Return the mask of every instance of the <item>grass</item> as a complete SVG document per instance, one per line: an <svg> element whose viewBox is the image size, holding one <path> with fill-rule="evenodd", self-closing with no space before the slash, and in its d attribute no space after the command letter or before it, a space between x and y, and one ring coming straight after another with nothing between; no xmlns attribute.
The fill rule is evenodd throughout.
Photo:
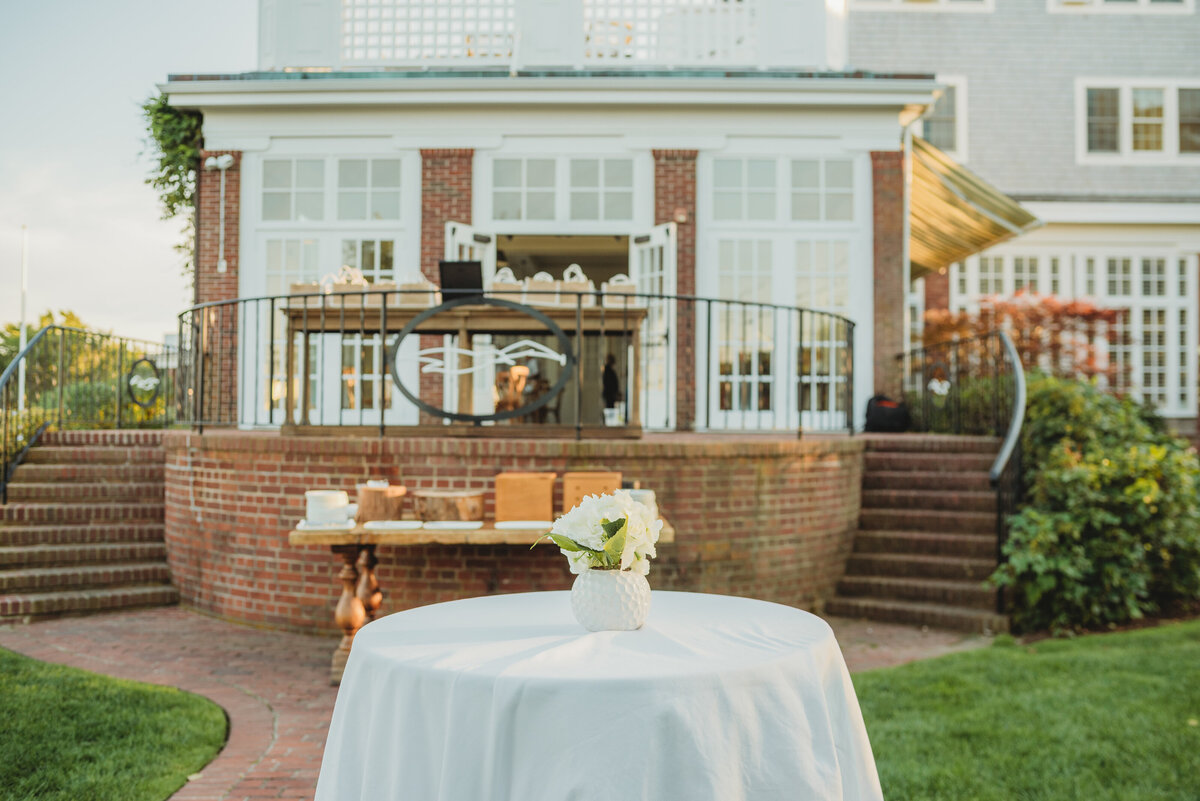
<svg viewBox="0 0 1200 801"><path fill-rule="evenodd" d="M1135 631L1021 645L1010 638L998 638L993 647L856 675L855 683L875 755L885 796L890 801L1055 801L1073 799L1092 801L1179 801L1200 799L1200 620Z"/></svg>
<svg viewBox="0 0 1200 801"><path fill-rule="evenodd" d="M187 776L200 770L224 745L227 726L223 709L208 700L177 689L115 679L64 666L42 663L0 648L0 800L81 801L92 799L111 801L162 801L186 782Z"/></svg>

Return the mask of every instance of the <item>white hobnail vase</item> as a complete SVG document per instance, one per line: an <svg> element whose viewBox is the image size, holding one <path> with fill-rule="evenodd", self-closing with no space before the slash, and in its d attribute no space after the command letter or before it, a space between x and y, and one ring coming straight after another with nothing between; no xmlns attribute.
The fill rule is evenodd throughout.
<svg viewBox="0 0 1200 801"><path fill-rule="evenodd" d="M576 577L571 593L572 610L578 622L590 631L625 631L639 629L644 623L650 607L651 591L647 579L639 573L631 571L588 569Z"/></svg>

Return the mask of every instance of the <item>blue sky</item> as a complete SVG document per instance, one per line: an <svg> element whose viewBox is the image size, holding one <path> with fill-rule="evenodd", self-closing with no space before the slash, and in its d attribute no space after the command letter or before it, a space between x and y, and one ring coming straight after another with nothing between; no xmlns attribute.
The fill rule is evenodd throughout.
<svg viewBox="0 0 1200 801"><path fill-rule="evenodd" d="M75 310L90 327L156 340L176 327L176 315L191 301L173 245L181 238L179 221L161 221L155 192L142 182L150 168L139 105L169 73L243 71L256 67L257 3L252 0L39 0L35 2L0 1L0 222L0 323L15 322L19 315L20 224L30 227L30 317L50 308Z"/></svg>

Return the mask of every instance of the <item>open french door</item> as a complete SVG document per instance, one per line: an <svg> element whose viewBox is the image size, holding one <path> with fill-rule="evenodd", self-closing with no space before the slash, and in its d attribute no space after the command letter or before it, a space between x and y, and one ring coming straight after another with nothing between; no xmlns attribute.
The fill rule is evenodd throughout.
<svg viewBox="0 0 1200 801"><path fill-rule="evenodd" d="M673 300L662 300L657 297L676 294L677 231L675 222L654 226L649 232L630 237L629 266L630 277L637 286L637 292L644 296L641 301L648 309L641 331L641 350L636 367L636 389L639 394L640 416L643 427L656 430L670 430L675 428L677 356L673 339L678 304ZM627 400L632 393L626 392Z"/></svg>
<svg viewBox="0 0 1200 801"><path fill-rule="evenodd" d="M480 261L482 268L484 289L491 286L496 269L497 238L494 233L482 231L468 224L450 221L445 224L444 259L450 261ZM495 409L493 394L495 383L494 366L469 375L468 379L473 381L473 409L465 411L475 414L491 414ZM443 391L447 409L455 407L458 396L458 383L460 378L456 373L448 371L445 375ZM483 357L483 362L490 365L492 360L486 357L493 344L490 335L474 335L472 348L478 357ZM448 347L451 339L448 335L443 344ZM463 348L467 347L467 343L460 343Z"/></svg>

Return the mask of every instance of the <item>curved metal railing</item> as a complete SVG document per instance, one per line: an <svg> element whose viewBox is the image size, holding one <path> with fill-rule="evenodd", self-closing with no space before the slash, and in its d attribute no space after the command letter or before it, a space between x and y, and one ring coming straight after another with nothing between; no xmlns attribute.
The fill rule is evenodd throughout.
<svg viewBox="0 0 1200 801"><path fill-rule="evenodd" d="M0 373L0 504L7 502L8 481L29 450L48 429L164 427L171 422L169 397L173 396L174 351L165 345L60 325L48 325L38 331ZM26 378L22 387L19 376L23 365Z"/></svg>
<svg viewBox="0 0 1200 801"><path fill-rule="evenodd" d="M435 289L366 289L350 291L304 292L207 302L187 309L179 317L180 362L176 398L176 418L201 429L206 426L276 427L313 426L370 428L382 434L393 428L444 424L447 417L481 426L522 424L563 427L561 435L581 437L588 428L634 427L753 431L847 431L853 428L854 323L841 315L771 303L637 292L503 291L476 293L487 300L427 314L443 300ZM528 322L534 317L550 318L554 327ZM420 315L416 329L403 330Z"/></svg>

